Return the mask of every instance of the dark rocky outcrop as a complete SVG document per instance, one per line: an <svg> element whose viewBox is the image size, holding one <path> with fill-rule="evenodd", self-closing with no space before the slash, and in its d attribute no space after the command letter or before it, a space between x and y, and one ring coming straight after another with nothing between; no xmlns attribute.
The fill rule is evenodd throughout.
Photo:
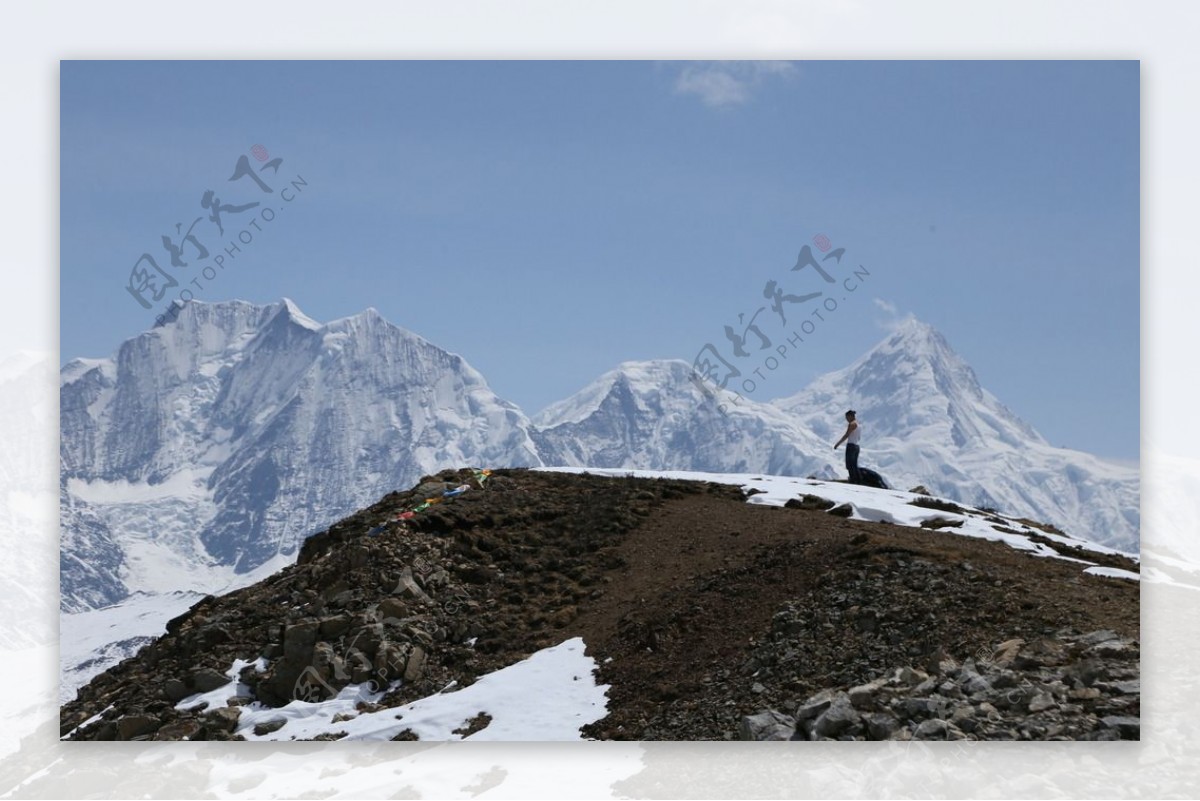
<svg viewBox="0 0 1200 801"><path fill-rule="evenodd" d="M257 584L220 597L207 597L169 623L167 633L86 685L61 711L61 733L75 739L236 739L250 732L240 725L241 707L253 701L277 707L299 699L319 702L351 684L370 684L380 695L358 712L398 706L453 686L463 687L538 650L581 635L608 689L608 716L584 728L585 736L603 739L864 738L1136 737L1138 598L1136 583L1082 576L1078 562L1034 557L999 543L933 530L847 519L829 502L809 494L787 508L748 504L737 486L680 480L620 478L525 470L496 470L481 488L472 470L427 475L414 490L394 493L304 542L297 563ZM466 484L473 488L401 522L396 517L439 490ZM1033 690L1015 707L1004 699L1027 679ZM463 729L477 731L488 723L482 709ZM257 735L269 735L278 721L259 717ZM1112 556L1112 565L1136 570L1136 565ZM346 735L333 724L324 740Z"/></svg>
<svg viewBox="0 0 1200 801"><path fill-rule="evenodd" d="M1083 635L1066 631L1029 643L1017 638L966 656L961 663L942 651L933 655L922 669L906 666L859 686L822 690L799 705L794 716L768 709L742 718L741 739L854 740L1091 740L1140 739L1140 684L1138 680L1138 643L1103 629Z"/></svg>

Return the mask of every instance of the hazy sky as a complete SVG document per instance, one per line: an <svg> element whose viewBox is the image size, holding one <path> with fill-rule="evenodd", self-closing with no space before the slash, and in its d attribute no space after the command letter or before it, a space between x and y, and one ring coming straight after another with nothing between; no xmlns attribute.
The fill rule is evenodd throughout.
<svg viewBox="0 0 1200 801"><path fill-rule="evenodd" d="M121 341L144 329L184 288L205 302L236 298L265 303L288 297L321 322L375 307L389 320L465 357L501 395L533 414L628 359L695 358L706 342L751 370L760 360L737 361L723 328L743 329L751 316L776 345L807 318L815 330L750 396L758 401L792 394L821 372L843 367L883 337L890 321L910 313L938 328L994 394L1055 444L1135 460L1139 442L1139 66L1137 62L63 62L61 91L61 357L111 355ZM836 285L837 311L811 317L821 300L785 304L786 327L763 294L768 281L794 297L828 289L815 269L791 270L805 244L820 258L822 235L843 257L821 263L839 283L861 264L870 273L850 296ZM178 284L146 310L127 289L134 266L165 281L142 254ZM173 266L162 236L168 236L187 266ZM209 218L216 205L225 233Z"/></svg>

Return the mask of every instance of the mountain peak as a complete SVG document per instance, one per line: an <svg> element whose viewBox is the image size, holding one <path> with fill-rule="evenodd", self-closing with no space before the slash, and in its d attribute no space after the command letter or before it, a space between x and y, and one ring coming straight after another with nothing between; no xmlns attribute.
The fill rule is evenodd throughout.
<svg viewBox="0 0 1200 801"><path fill-rule="evenodd" d="M574 395L549 405L532 418L539 427L549 428L568 423L578 423L593 414L614 391L631 392L635 395L645 397L653 395L673 395L679 390L686 390L685 383L691 374L691 366L681 359L626 360L603 374Z"/></svg>
<svg viewBox="0 0 1200 801"><path fill-rule="evenodd" d="M954 447L992 447L1000 443L1010 447L1029 442L1045 443L1039 434L981 387L974 371L935 327L911 316L901 321L889 335L848 367L820 377L798 394L773 402L777 407L801 416L817 432L826 436L834 432L844 408L855 408L863 420L870 421L877 436L908 440L922 430L932 439L952 443Z"/></svg>
<svg viewBox="0 0 1200 801"><path fill-rule="evenodd" d="M939 355L957 362L965 364L937 328L910 315L895 325L888 336L877 344L868 354L881 351L903 350L914 356L928 356Z"/></svg>
<svg viewBox="0 0 1200 801"><path fill-rule="evenodd" d="M855 374L859 381L868 381L871 377L886 374L925 375L933 379L942 392L953 390L971 397L981 397L983 391L973 370L951 346L945 337L933 326L910 315L903 320L882 340L842 372Z"/></svg>
<svg viewBox="0 0 1200 801"><path fill-rule="evenodd" d="M296 303L289 298L285 297L277 304L279 308L276 313L281 316L302 327L312 330L318 330L323 327L322 324L317 322L303 313Z"/></svg>

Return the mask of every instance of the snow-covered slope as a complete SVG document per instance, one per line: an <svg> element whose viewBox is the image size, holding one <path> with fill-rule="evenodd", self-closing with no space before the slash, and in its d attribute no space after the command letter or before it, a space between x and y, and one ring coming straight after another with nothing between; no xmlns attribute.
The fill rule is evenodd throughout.
<svg viewBox="0 0 1200 801"><path fill-rule="evenodd" d="M772 403L825 441L834 442L844 429L844 410L854 408L862 425L862 463L880 470L894 486L907 488L921 483L938 496L1050 522L1073 535L1135 553L1139 544L1139 471L1081 452L1054 447L980 385L973 370L950 347L942 335L927 324L909 318L877 346L848 367L822 376L796 395Z"/></svg>
<svg viewBox="0 0 1200 801"><path fill-rule="evenodd" d="M205 596L201 593L181 591L154 594L136 593L114 606L61 615L59 657L60 667L59 700L65 702L75 697L77 690L93 676L133 655L144 645L166 632L166 622L182 613Z"/></svg>
<svg viewBox="0 0 1200 801"><path fill-rule="evenodd" d="M275 559L291 557L302 538L389 492L444 467L468 463L511 466L540 464L531 424L518 408L493 394L482 377L460 357L386 321L374 309L323 325L315 323L287 300L263 307L243 302L186 303L173 321L124 342L114 359L72 361L61 372L61 449L64 521L62 606L67 611L112 603L128 591L209 590Z"/></svg>
<svg viewBox="0 0 1200 801"><path fill-rule="evenodd" d="M711 398L693 382L691 366L679 359L624 363L569 398L552 405L533 417L546 441L566 465L674 470L765 472L775 474L834 476L838 455L792 417L767 404L744 400L722 412Z"/></svg>

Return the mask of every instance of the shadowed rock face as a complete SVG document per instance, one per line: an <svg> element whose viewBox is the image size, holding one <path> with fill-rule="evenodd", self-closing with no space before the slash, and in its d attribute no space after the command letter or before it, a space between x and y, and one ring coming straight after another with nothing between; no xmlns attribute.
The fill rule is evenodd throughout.
<svg viewBox="0 0 1200 801"><path fill-rule="evenodd" d="M304 538L427 472L456 464L521 466L541 464L532 426L520 410L492 393L481 375L460 358L386 321L372 310L323 325L308 319L289 301L265 306L234 302L185 304L177 319L124 342L114 359L71 363L62 370L61 423L64 538L62 609L71 611L114 603L139 588L111 580L126 564L120 537L104 550L84 528L91 519L115 534L150 541L199 564L227 565L245 574L277 555L294 553ZM142 496L117 505L105 502L128 492L128 483ZM75 569L75 557L91 566L89 571ZM83 507L90 492L98 503Z"/></svg>
<svg viewBox="0 0 1200 801"><path fill-rule="evenodd" d="M983 648L1002 671L1052 669L1067 691L1099 689L1106 700L1077 699L1093 717L1137 718L1138 706L1113 702L1116 682L1136 680L1137 584L1080 575L1077 563L1029 556L1006 546L949 533L843 519L812 502L784 508L746 504L738 487L693 481L624 478L500 469L482 483L472 469L425 475L416 489L393 494L306 541L294 566L229 595L206 598L169 624L167 634L91 682L62 711L62 731L78 739L238 738L238 707L254 700L277 707L294 699L323 700L347 685L372 682L386 694L370 710L401 705L512 664L539 650L581 635L609 691L609 716L585 728L586 736L611 739L730 739L746 732L776 736L804 702L827 705L810 716L823 737L980 735L949 715L925 714L931 695L982 704L977 678L1001 689L978 655ZM1024 704L1025 716L1059 714L1071 699L1054 686ZM201 708L194 697L233 675L241 680L217 708ZM399 522L397 515L464 483L472 488ZM1026 728L1033 737L1085 736L1093 729ZM899 666L909 667L901 689L872 683ZM1127 737L1136 724L1118 721L1103 726ZM1113 636L1075 636L1103 625ZM779 712L750 724L742 719L769 710ZM1016 640L1052 645L1005 648ZM1087 662L1098 655L1109 668Z"/></svg>

